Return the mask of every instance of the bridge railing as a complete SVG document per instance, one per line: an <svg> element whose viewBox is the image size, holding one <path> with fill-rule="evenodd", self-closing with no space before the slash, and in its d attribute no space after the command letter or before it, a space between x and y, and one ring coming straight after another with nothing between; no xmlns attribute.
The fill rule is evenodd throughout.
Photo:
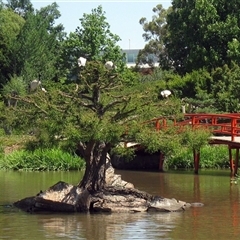
<svg viewBox="0 0 240 240"><path fill-rule="evenodd" d="M231 136L231 139L233 142L235 137L240 136L240 114L238 113L214 114L196 113L198 114L184 114L184 118L182 120L168 119L164 117L162 117L156 118L146 122L144 123L152 123L155 125L155 129L157 130L166 129L169 127L173 126L178 127L183 131L185 126L190 126L194 129L195 128L203 127L209 129L215 135L227 136Z"/></svg>

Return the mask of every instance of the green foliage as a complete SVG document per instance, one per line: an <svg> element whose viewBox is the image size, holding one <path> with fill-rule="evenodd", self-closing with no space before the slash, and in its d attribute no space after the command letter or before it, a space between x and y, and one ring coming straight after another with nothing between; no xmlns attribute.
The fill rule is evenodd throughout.
<svg viewBox="0 0 240 240"><path fill-rule="evenodd" d="M212 71L212 91L213 97L216 101L215 102L215 107L220 110L218 111L227 112L239 112L240 108L239 102L238 100L240 96L239 91L240 93L239 83L240 77L240 67L236 64L232 64L231 68L226 65L225 65L221 68L216 68L216 69Z"/></svg>
<svg viewBox="0 0 240 240"><path fill-rule="evenodd" d="M159 151L161 151L165 156L169 156L173 154L178 151L181 147L181 140L180 136L177 131L177 130L170 121L167 123L168 127L167 129L163 128L158 130L155 130L155 124L156 124L153 120L152 122L148 122L144 124L141 128L141 130L137 135L136 139L138 143L142 143L140 144L145 148L147 152L152 153Z"/></svg>
<svg viewBox="0 0 240 240"><path fill-rule="evenodd" d="M27 90L27 85L25 81L24 81L22 77L13 76L10 80L10 81L6 83L3 87L2 91L1 92L3 96L7 99L9 99L14 96L24 96L26 94Z"/></svg>
<svg viewBox="0 0 240 240"><path fill-rule="evenodd" d="M193 71L190 73L188 73L181 77L180 75L172 73L166 75L164 79L167 83L168 87L168 89L172 89L176 96L180 98L196 98L196 94L197 94L202 91L204 91L208 94L210 92L210 88L209 84L211 83L211 77L209 73L205 70L200 69L197 71Z"/></svg>
<svg viewBox="0 0 240 240"><path fill-rule="evenodd" d="M59 40L61 33L63 29L62 25L54 26L54 21L61 16L57 8L58 7L55 3L51 5L41 9L35 13L28 13L26 21L18 37L17 46L17 52L18 68L19 68L18 72L23 75L26 81L29 82L37 78L40 73L43 80L48 79L50 80L56 77L57 71L57 64L59 53Z"/></svg>
<svg viewBox="0 0 240 240"><path fill-rule="evenodd" d="M153 16L151 21L148 22L146 18L141 18L139 22L142 26L144 31L144 34L142 35L144 39L147 43L144 48L145 49L140 50L137 60L137 64L148 63L151 67L157 58L161 66L166 60L166 52L165 47L163 42L163 38L167 35L167 30L166 19L167 15L171 10L171 8L167 9L166 11L161 4L156 5L153 9L154 16Z"/></svg>
<svg viewBox="0 0 240 240"><path fill-rule="evenodd" d="M201 148L200 155L200 162L199 164L201 169L209 169L220 168L224 169L225 168L229 168L229 163L228 148L225 146L214 146L206 145ZM193 149L189 148L182 147L175 155L171 155L171 156L167 158L166 165L169 169L190 169L194 168L193 157Z"/></svg>
<svg viewBox="0 0 240 240"><path fill-rule="evenodd" d="M10 77L10 75L14 75L17 71L17 64L16 60L17 54L15 50L16 50L16 43L17 37L23 26L25 21L22 17L15 13L11 10L2 8L2 10L0 7L0 64L0 83L1 85L6 83Z"/></svg>
<svg viewBox="0 0 240 240"><path fill-rule="evenodd" d="M124 56L120 48L116 43L121 40L117 35L111 33L109 24L106 20L105 13L100 5L97 8L92 10L90 14L85 13L81 19L80 17L80 26L77 27L75 33L70 33L66 40L64 41L63 46L63 51L62 55L63 63L67 65L70 71L69 76L71 80L76 80L79 69L77 65L77 59L80 57L85 57L89 61L101 61L103 64L107 61L112 61L117 68L117 72L122 72L125 63L123 62Z"/></svg>
<svg viewBox="0 0 240 240"><path fill-rule="evenodd" d="M167 75L167 71L164 71L160 68L154 68L152 73L147 75L141 75L140 80L141 83L145 82L152 81L162 80L164 77L166 73Z"/></svg>
<svg viewBox="0 0 240 240"><path fill-rule="evenodd" d="M2 158L0 158L0 169L9 170L14 170L35 171L58 171L77 170L81 170L85 167L85 162L77 156L72 155L63 151L59 149L45 149L43 150L39 149L32 152L24 150L16 151L10 154L6 155Z"/></svg>
<svg viewBox="0 0 240 240"><path fill-rule="evenodd" d="M183 132L181 133L182 139L182 144L187 146L196 151L199 152L202 147L208 145L209 143L209 137L212 135L210 129L200 128L192 129L190 126L189 128L185 127Z"/></svg>
<svg viewBox="0 0 240 240"><path fill-rule="evenodd" d="M231 60L239 61L239 56L237 56L238 44L234 39L238 39L240 35L239 22L239 11L240 3L236 1L229 1L225 0L221 1L204 1L183 1L174 0L172 3L172 10L167 17L167 26L168 34L164 39L168 55L168 66L174 66L175 70L181 74L205 67L209 70L213 68L220 67L226 64L230 64Z"/></svg>
<svg viewBox="0 0 240 240"><path fill-rule="evenodd" d="M133 69L125 67L121 73L120 72L121 77L124 81L124 85L129 86L129 87L136 86L140 83L140 79L141 77L140 73L134 71Z"/></svg>

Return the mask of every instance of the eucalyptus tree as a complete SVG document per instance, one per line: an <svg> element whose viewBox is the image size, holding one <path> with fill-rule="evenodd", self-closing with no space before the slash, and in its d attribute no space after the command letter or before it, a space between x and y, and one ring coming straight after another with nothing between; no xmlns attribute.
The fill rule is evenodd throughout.
<svg viewBox="0 0 240 240"><path fill-rule="evenodd" d="M144 31L143 37L146 42L147 42L143 49L139 51L137 62L139 64L143 63L147 63L151 66L152 65L154 60L157 60L160 64L161 65L167 65L165 64L166 58L166 50L163 42L163 38L167 35L167 25L166 18L170 11L171 11L171 7L167 8L169 9L164 9L162 5L160 4L153 8L153 12L154 14L151 21L147 21L146 17L141 18L139 22L142 26Z"/></svg>
<svg viewBox="0 0 240 240"><path fill-rule="evenodd" d="M167 17L167 26L168 34L164 39L164 43L166 46L168 55L169 65L174 67L181 74L205 67L209 69L220 67L231 62L231 60L239 61L239 44L238 40L240 36L240 28L239 24L240 20L240 2L235 0L231 1L224 0L220 1L212 0L200 0L186 1L172 0L172 10Z"/></svg>
<svg viewBox="0 0 240 240"><path fill-rule="evenodd" d="M7 3L4 5L8 8L11 9L16 13L25 18L27 13L31 12L32 14L34 10L34 9L32 4L30 0L7 0Z"/></svg>

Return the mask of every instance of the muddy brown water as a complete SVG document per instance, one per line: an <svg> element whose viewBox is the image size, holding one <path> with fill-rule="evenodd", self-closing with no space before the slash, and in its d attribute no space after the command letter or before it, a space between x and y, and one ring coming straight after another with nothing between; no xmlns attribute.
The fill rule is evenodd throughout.
<svg viewBox="0 0 240 240"><path fill-rule="evenodd" d="M199 175L194 175L192 171L179 171L161 173L157 172L125 171L117 171L115 172L121 174L123 179L132 182L138 189L146 191L152 194L170 198L174 198L189 202L200 202L204 203L204 207L198 208L191 208L184 212L170 213L99 214L29 214L8 206L13 202L25 197L35 195L38 191L46 189L60 180L73 184L77 184L82 175L82 172L43 172L39 173L13 172L0 172L0 240L9 239L13 240L22 239L40 240L45 239L55 239L107 240L148 239L154 240L161 239L185 240L202 239L240 239L240 182L236 184L230 182L230 175L229 171L219 170L213 171L200 171Z"/></svg>

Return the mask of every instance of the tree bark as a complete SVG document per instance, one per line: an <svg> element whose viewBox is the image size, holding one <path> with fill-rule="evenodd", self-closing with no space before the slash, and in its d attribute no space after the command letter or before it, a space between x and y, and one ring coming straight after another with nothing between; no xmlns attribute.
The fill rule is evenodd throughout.
<svg viewBox="0 0 240 240"><path fill-rule="evenodd" d="M84 175L81 181L77 186L83 189L87 189L90 191L99 191L104 188L106 183L105 179L107 164L107 158L109 147L107 144L103 143L96 143L91 145L91 147L87 146L84 153L86 162L86 167Z"/></svg>

